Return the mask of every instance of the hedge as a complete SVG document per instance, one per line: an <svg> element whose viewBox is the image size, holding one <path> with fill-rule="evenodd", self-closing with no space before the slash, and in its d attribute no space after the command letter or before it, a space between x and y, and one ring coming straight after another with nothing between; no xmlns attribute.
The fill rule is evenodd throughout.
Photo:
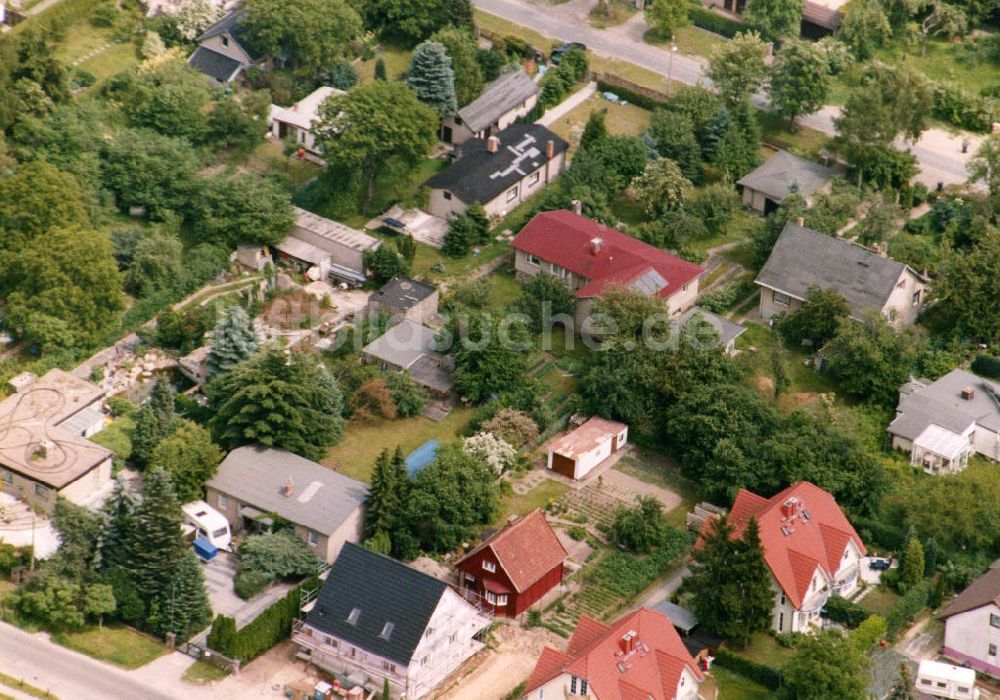
<svg viewBox="0 0 1000 700"><path fill-rule="evenodd" d="M851 629L855 629L872 615L872 613L847 599L836 596L831 596L825 604L824 616L833 621L842 624Z"/></svg>
<svg viewBox="0 0 1000 700"><path fill-rule="evenodd" d="M992 355L978 354L971 364L972 371L981 376L994 379L1000 379L1000 358Z"/></svg>
<svg viewBox="0 0 1000 700"><path fill-rule="evenodd" d="M767 665L759 663L731 652L721 647L715 652L714 659L715 664L747 678L773 691L778 689L782 683L782 675L779 670Z"/></svg>
<svg viewBox="0 0 1000 700"><path fill-rule="evenodd" d="M610 92L617 95L631 104L651 111L663 107L666 103L622 86L610 83L599 78L596 81L599 93Z"/></svg>
<svg viewBox="0 0 1000 700"><path fill-rule="evenodd" d="M916 615L926 608L931 591L931 583L927 580L923 580L912 588L899 600L895 603L886 616L887 630L888 639L894 639L911 624Z"/></svg>
<svg viewBox="0 0 1000 700"><path fill-rule="evenodd" d="M700 28L723 36L727 38L733 38L736 34L749 30L746 25L723 16L697 5L690 8L688 14L693 25Z"/></svg>
<svg viewBox="0 0 1000 700"><path fill-rule="evenodd" d="M208 647L225 656L238 659L245 663L268 650L290 635L293 621L298 616L302 590L322 585L317 577L311 577L293 589L283 598L278 600L247 625L234 632L235 623L232 619L222 615L216 616L207 640Z"/></svg>

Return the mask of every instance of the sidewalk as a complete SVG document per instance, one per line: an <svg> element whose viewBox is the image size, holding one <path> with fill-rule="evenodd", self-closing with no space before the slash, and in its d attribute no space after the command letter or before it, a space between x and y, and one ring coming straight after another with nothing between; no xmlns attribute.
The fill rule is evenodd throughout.
<svg viewBox="0 0 1000 700"><path fill-rule="evenodd" d="M597 87L596 82L591 82L554 107L546 111L541 118L536 121L536 124L547 127L568 113L588 99L596 93Z"/></svg>

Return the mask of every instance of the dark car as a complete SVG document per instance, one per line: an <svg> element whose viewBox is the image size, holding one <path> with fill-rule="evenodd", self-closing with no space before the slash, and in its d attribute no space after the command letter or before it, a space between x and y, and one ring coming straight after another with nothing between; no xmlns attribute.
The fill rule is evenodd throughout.
<svg viewBox="0 0 1000 700"><path fill-rule="evenodd" d="M891 559L873 558L869 563L869 568L872 570L884 571L891 568Z"/></svg>
<svg viewBox="0 0 1000 700"><path fill-rule="evenodd" d="M575 50L586 51L587 48L585 44L578 42L567 42L553 49L551 55L551 63L558 65L563 54L571 50Z"/></svg>

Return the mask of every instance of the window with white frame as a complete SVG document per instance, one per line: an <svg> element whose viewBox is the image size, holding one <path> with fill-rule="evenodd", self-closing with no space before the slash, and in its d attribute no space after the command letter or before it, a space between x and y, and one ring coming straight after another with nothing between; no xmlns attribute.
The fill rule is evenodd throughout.
<svg viewBox="0 0 1000 700"><path fill-rule="evenodd" d="M496 595L490 591L486 591L485 596L488 603L492 605L495 605L497 601Z"/></svg>
<svg viewBox="0 0 1000 700"><path fill-rule="evenodd" d="M773 291L772 295L773 301L775 304L783 306L790 306L790 297L786 294L777 291Z"/></svg>
<svg viewBox="0 0 1000 700"><path fill-rule="evenodd" d="M217 503L220 509L228 509L229 505L229 501L228 497L220 493L217 498Z"/></svg>
<svg viewBox="0 0 1000 700"><path fill-rule="evenodd" d="M475 576L469 573L465 573L464 576L466 581L471 582L475 582L476 579Z"/></svg>
<svg viewBox="0 0 1000 700"><path fill-rule="evenodd" d="M989 621L990 625L996 628L1000 628L1000 615L991 613L989 617Z"/></svg>
<svg viewBox="0 0 1000 700"><path fill-rule="evenodd" d="M482 562L482 568L487 571L492 573L496 571L496 566L494 562L484 559Z"/></svg>
<svg viewBox="0 0 1000 700"><path fill-rule="evenodd" d="M540 266L541 261L538 257L534 255L529 253L530 254L525 254L525 258L528 263L535 266Z"/></svg>
<svg viewBox="0 0 1000 700"><path fill-rule="evenodd" d="M507 191L506 200L509 202L517 198L518 194L518 187L516 185Z"/></svg>
<svg viewBox="0 0 1000 700"><path fill-rule="evenodd" d="M310 531L308 535L308 543L310 547L314 547L318 544L319 536L315 531Z"/></svg>
<svg viewBox="0 0 1000 700"><path fill-rule="evenodd" d="M529 176L528 182L528 186L533 186L539 182L540 178L540 173L536 171Z"/></svg>
<svg viewBox="0 0 1000 700"><path fill-rule="evenodd" d="M496 605L499 607L507 605L508 599L508 595L497 595Z"/></svg>

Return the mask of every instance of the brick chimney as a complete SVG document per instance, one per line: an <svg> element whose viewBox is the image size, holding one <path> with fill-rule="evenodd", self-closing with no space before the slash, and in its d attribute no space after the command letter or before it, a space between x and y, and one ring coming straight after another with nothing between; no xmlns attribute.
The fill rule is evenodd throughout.
<svg viewBox="0 0 1000 700"><path fill-rule="evenodd" d="M591 255L597 256L603 248L604 244L603 238L597 237L590 240Z"/></svg>
<svg viewBox="0 0 1000 700"><path fill-rule="evenodd" d="M630 630L623 635L619 641L619 646L621 653L627 656L632 653L635 649L637 634L634 630Z"/></svg>
<svg viewBox="0 0 1000 700"><path fill-rule="evenodd" d="M962 389L960 394L962 399L967 401L971 401L975 396L975 388L969 386Z"/></svg>
<svg viewBox="0 0 1000 700"><path fill-rule="evenodd" d="M281 489L281 494L286 497L290 497L294 491L294 484L292 479L288 478L286 482Z"/></svg>
<svg viewBox="0 0 1000 700"><path fill-rule="evenodd" d="M547 160L551 160L554 156L554 145L555 147L554 141L550 139L546 144L546 148L545 152Z"/></svg>
<svg viewBox="0 0 1000 700"><path fill-rule="evenodd" d="M800 501L795 497L791 497L783 503L781 509L782 515L786 518L792 517L798 513L800 508Z"/></svg>
<svg viewBox="0 0 1000 700"><path fill-rule="evenodd" d="M488 153L494 154L498 152L500 143L498 136L491 136L487 138L486 145L486 149Z"/></svg>

